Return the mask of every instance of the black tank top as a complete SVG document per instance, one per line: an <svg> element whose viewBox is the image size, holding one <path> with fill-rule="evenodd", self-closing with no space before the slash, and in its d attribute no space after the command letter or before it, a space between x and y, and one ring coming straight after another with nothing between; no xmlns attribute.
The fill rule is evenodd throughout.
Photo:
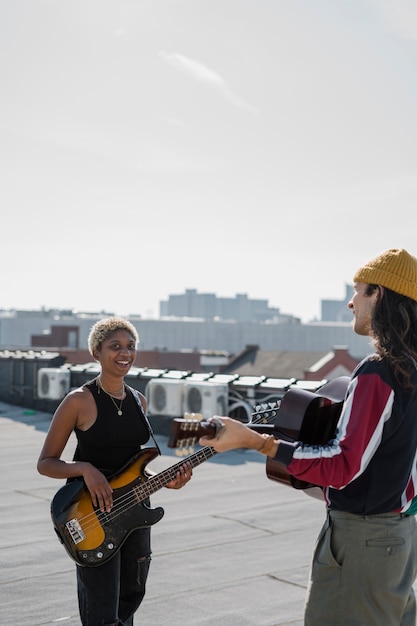
<svg viewBox="0 0 417 626"><path fill-rule="evenodd" d="M108 475L122 468L141 448L149 439L150 435L148 427L135 398L130 390L126 386L126 395L122 405L123 414L119 416L116 408L109 395L102 390L94 379L84 385L92 394L97 406L97 418L94 424L87 430L83 431L76 428L75 433L78 441L73 460L89 462Z"/></svg>

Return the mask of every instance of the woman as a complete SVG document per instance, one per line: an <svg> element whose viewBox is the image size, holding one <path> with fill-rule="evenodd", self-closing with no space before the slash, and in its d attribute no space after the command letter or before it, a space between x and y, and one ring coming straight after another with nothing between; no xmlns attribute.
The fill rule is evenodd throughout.
<svg viewBox="0 0 417 626"><path fill-rule="evenodd" d="M58 479L82 478L91 496L93 505L103 512L109 512L112 507L112 489L107 478L124 467L148 440L151 434L145 414L146 400L143 394L131 390L124 382L124 378L135 361L138 336L133 324L121 318L113 317L99 321L92 327L88 340L89 351L101 367L100 373L95 379L72 391L65 397L54 414L37 466L40 473ZM145 595L145 587L151 558L150 531L149 527L134 530L113 557L98 567L84 567L77 565L77 585L80 616L83 626L132 626L134 615ZM167 488L179 489L191 479L192 471L190 464L185 463ZM73 461L66 461L60 458L73 431L78 439Z"/></svg>

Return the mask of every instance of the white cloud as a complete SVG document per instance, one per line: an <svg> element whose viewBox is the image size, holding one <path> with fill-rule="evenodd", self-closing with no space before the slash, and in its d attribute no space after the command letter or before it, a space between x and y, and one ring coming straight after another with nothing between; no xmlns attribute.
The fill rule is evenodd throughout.
<svg viewBox="0 0 417 626"><path fill-rule="evenodd" d="M161 52L160 56L177 69L181 70L199 80L221 86L225 85L225 81L221 77L221 76L201 63L187 57L178 53L169 53Z"/></svg>
<svg viewBox="0 0 417 626"><path fill-rule="evenodd" d="M158 55L173 67L178 70L186 74L196 80L204 83L215 89L220 93L228 100L236 106L249 112L256 113L256 109L237 95L220 75L203 64L195 60L178 53L168 53L161 51Z"/></svg>

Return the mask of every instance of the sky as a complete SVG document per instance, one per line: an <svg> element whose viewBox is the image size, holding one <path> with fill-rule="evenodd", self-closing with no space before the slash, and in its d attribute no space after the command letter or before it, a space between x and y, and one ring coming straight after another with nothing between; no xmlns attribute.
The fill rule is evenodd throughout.
<svg viewBox="0 0 417 626"><path fill-rule="evenodd" d="M405 248L417 257L416 214L417 178L417 3L413 0L17 0L0 0L0 204L2 217L0 255L0 309L69 308L78 311L104 311L124 315L159 316L159 302L189 289L224 297L246 294L307 322L320 317L321 299L342 299L357 267L386 248Z"/></svg>

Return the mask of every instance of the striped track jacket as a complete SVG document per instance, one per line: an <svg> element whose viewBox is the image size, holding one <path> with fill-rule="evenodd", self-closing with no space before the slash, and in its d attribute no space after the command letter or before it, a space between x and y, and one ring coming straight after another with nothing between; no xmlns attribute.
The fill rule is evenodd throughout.
<svg viewBox="0 0 417 626"><path fill-rule="evenodd" d="M275 459L285 465L288 472L297 478L324 487L325 501L330 508L363 515L377 514L395 511L406 513L417 493L417 372L413 375L414 391L406 391L396 382L390 369L384 360L379 361L367 356L358 366L352 375L334 438L325 445L311 445L301 442L281 442Z"/></svg>

